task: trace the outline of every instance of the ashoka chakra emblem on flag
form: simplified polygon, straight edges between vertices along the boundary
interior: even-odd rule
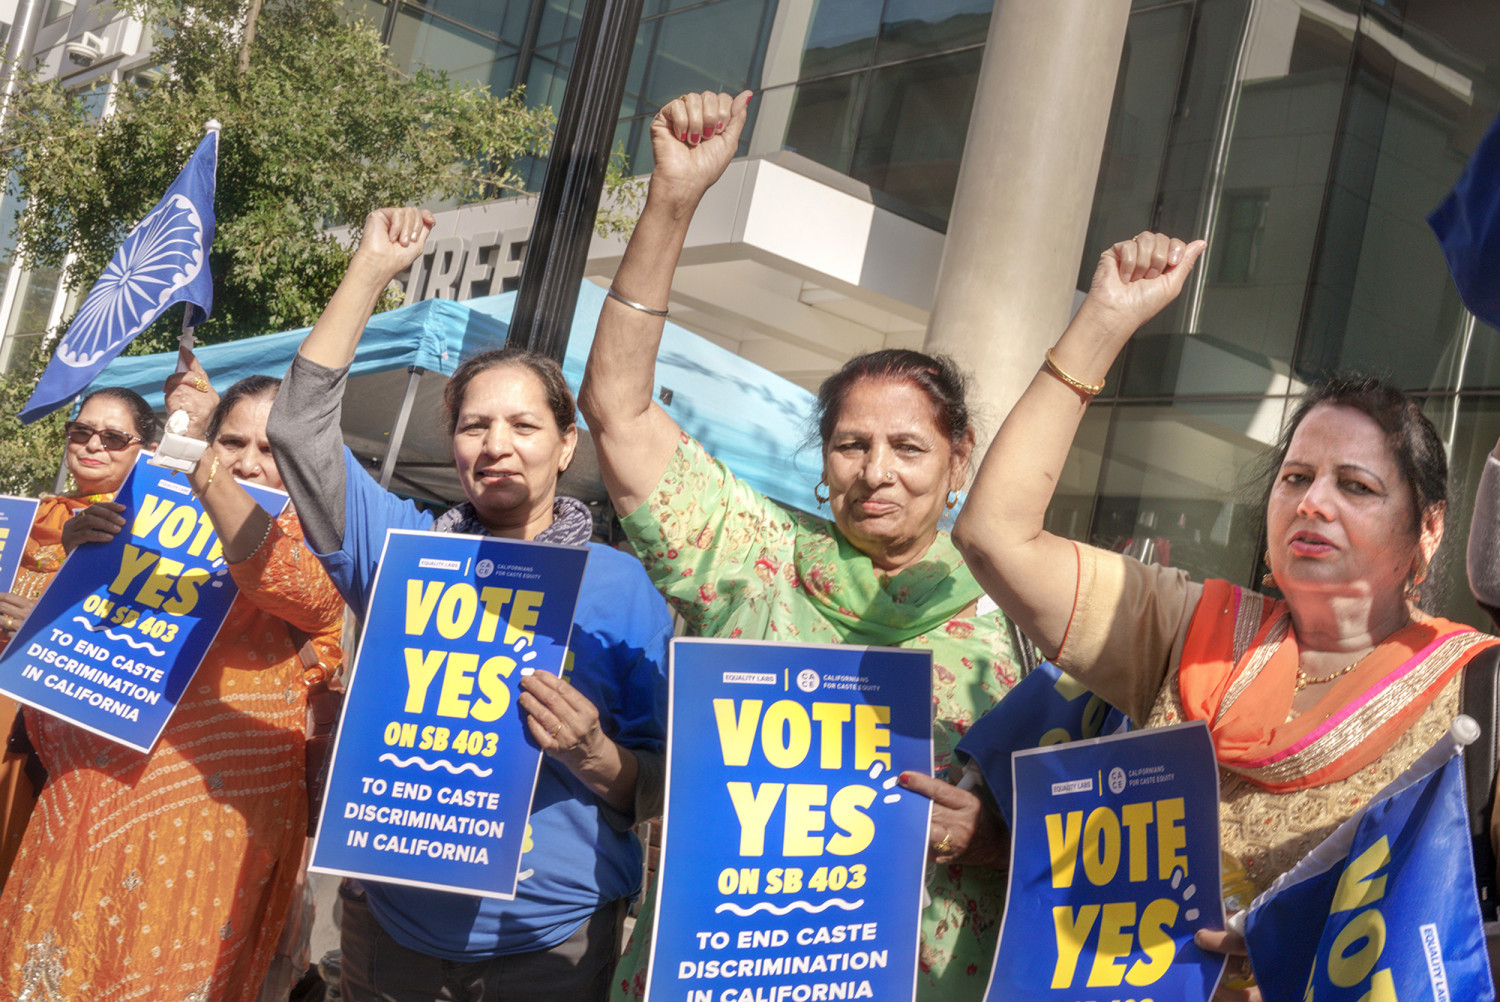
[[[196,278],[205,266],[203,247],[204,222],[188,197],[176,193],[157,206],[128,235],[78,311],[57,351],[57,357],[72,367],[86,367],[134,336],[167,306],[173,295]]]

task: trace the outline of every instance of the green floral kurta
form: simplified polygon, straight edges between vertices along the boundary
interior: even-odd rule
[[[1017,681],[1017,665],[1004,616],[999,611],[977,612],[982,593],[946,534],[940,534],[922,562],[890,578],[883,575],[826,520],[790,512],[738,480],[686,434],[663,477],[644,504],[623,519],[624,528],[657,587],[695,635],[800,642],[878,644],[930,650],[933,660],[934,760],[940,775],[948,767],[953,748],[974,720],[996,704]],[[931,866],[927,885],[932,902],[923,915],[918,999],[952,1001],[981,998],[987,983],[1004,903],[1004,878],[987,868]],[[644,993],[653,903],[649,897],[614,980],[614,999],[638,998]]]

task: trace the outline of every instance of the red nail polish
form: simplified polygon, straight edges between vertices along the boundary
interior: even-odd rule
[[[907,786],[909,782],[907,774],[903,772],[899,777],[898,781],[903,787]]]
[[[688,137],[688,133],[684,130],[678,137],[680,141],[687,141]]]
[[[689,141],[694,144],[700,142],[701,138],[701,134],[697,133],[691,134],[691,136]]]

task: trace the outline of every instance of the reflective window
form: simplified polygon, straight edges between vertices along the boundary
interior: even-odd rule
[[[1197,331],[1249,357],[1265,371],[1283,370],[1292,359],[1319,232],[1321,213],[1344,97],[1344,86],[1354,38],[1355,14],[1340,15],[1328,6],[1314,10],[1300,5],[1262,4],[1254,21],[1223,168],[1223,178],[1204,277]]]
[[[757,78],[764,36],[768,31],[772,11],[764,0],[720,0],[661,18],[645,82],[645,104],[654,110],[685,93],[708,91],[738,91]]]
[[[72,14],[76,5],[70,0],[50,0],[46,9],[44,21],[48,23],[59,20]]]
[[[1361,20],[1358,46],[1328,192],[1298,367],[1307,372],[1353,367],[1395,375],[1404,387],[1417,390],[1454,385],[1471,329],[1425,217],[1443,199],[1460,174],[1481,129],[1497,113],[1496,91],[1484,81],[1494,77],[1500,43],[1500,20],[1488,19],[1489,33],[1475,30],[1486,22],[1476,20],[1460,38],[1435,38],[1374,10]],[[1413,3],[1407,9],[1412,15],[1438,5]]]
[[[498,93],[504,93],[513,86],[516,67],[516,48],[498,37],[458,23],[434,11],[404,4],[398,14],[389,45],[391,57],[398,65],[427,67],[445,72],[454,80],[481,84]]]
[[[795,92],[793,107],[783,147],[843,173],[849,173],[858,132],[858,114],[868,76],[864,74],[849,74],[798,85]]]
[[[816,0],[815,9],[804,47],[800,76],[805,78],[870,66],[880,25],[881,3],[870,0]]]
[[[1172,132],[1191,28],[1191,7],[1180,5],[1133,15],[1129,20],[1100,168],[1077,287],[1087,288],[1100,252],[1116,241],[1153,227],[1169,138]]]
[[[961,47],[984,44],[994,4],[992,0],[886,0],[876,58],[878,62],[892,61]]]
[[[546,45],[577,37],[587,0],[538,0],[543,4],[537,39],[537,45]]]
[[[882,67],[872,71],[858,139],[849,174],[937,219],[946,219],[951,207],[982,55],[981,49],[968,49],[957,53]]]
[[[1280,432],[1286,399],[1273,397],[1253,402],[1178,402],[1170,406],[1121,405],[1116,407],[1105,447],[1090,542],[1103,548],[1126,553],[1146,561],[1185,569],[1194,580],[1218,578],[1247,583],[1255,569],[1262,546],[1264,514],[1259,501],[1264,485],[1255,481],[1258,464]]]

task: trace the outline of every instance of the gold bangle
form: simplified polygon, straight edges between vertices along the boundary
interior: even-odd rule
[[[1066,373],[1056,362],[1053,356],[1051,347],[1045,351],[1045,362],[1047,370],[1056,378],[1072,389],[1088,397],[1096,396],[1105,388],[1105,380],[1101,379],[1100,383],[1091,385],[1083,382]]]
[[[219,467],[219,458],[215,453],[208,477],[201,491],[197,492],[197,497],[202,498],[210,487]]]

